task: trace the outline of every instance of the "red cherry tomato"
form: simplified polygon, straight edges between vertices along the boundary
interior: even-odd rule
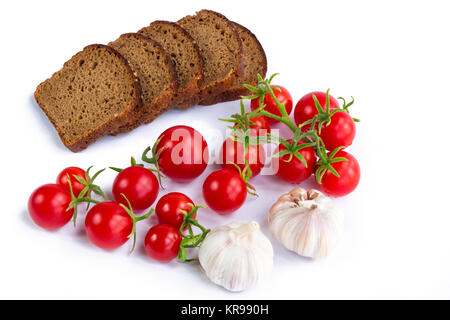
[[[160,198],[156,206],[155,211],[158,218],[159,223],[173,225],[178,231],[181,226],[184,220],[184,215],[182,211],[190,212],[192,208],[190,204],[194,205],[194,202],[190,198],[185,195],[181,193],[176,192],[172,192],[167,194]],[[194,214],[193,219],[196,215]]]
[[[123,193],[129,201],[133,210],[133,211],[140,212],[150,207],[155,201],[159,192],[159,185],[158,180],[152,172],[145,168],[138,166],[132,166],[121,171],[116,177],[114,181],[112,190],[115,200],[123,204],[128,207],[127,201],[125,199],[121,194]]]
[[[267,136],[271,131],[270,122],[269,124],[268,118],[267,118],[263,116],[255,116],[257,117],[253,117],[249,120],[254,124],[250,124],[250,136],[253,137],[258,137]],[[238,124],[233,125],[236,127],[237,125]]]
[[[293,103],[292,97],[287,89],[281,86],[277,85],[271,85],[271,88],[277,87],[281,89],[281,91],[277,90],[274,90],[274,94],[278,101],[285,104],[286,111],[289,115],[292,111]],[[281,113],[271,95],[266,94],[264,98],[264,103],[266,106],[264,110],[277,116],[281,116]],[[260,107],[260,98],[256,98],[251,100],[251,110],[254,111]],[[277,120],[271,118],[267,118],[270,123],[277,123]]]
[[[332,164],[333,168],[339,173],[340,177],[335,176],[331,171],[327,170],[322,179],[321,184],[319,184],[320,189],[326,194],[330,196],[337,197],[345,196],[355,190],[359,182],[360,178],[360,167],[355,157],[347,152],[341,150],[336,153],[335,157],[343,157],[348,159],[348,161],[343,161],[337,162]]]
[[[324,125],[321,130],[320,137],[322,138],[325,145],[326,149],[331,151],[341,146],[347,147],[352,144],[356,134],[356,129],[355,122],[349,114],[345,112],[337,112],[331,116],[331,121],[328,126]]]
[[[233,163],[237,165],[243,171],[245,167],[245,159],[249,164],[249,166],[252,171],[252,178],[258,175],[265,164],[266,154],[264,149],[261,144],[258,146],[250,145],[247,153],[244,158],[244,145],[240,142],[238,142],[229,138],[224,141],[221,151],[222,161],[222,167],[237,170]]]
[[[177,257],[180,245],[182,238],[178,230],[174,227],[168,224],[159,224],[152,227],[148,232],[145,238],[145,249],[148,255],[152,258],[159,261],[163,262],[167,262]]]
[[[55,230],[61,228],[70,221],[73,215],[73,209],[67,210],[68,207],[71,201],[71,197],[69,193],[64,190],[60,185],[54,184],[46,184],[36,189],[31,195],[28,202],[28,210],[33,221],[40,227],[50,230]]]
[[[277,177],[283,180],[292,184],[298,184],[307,179],[314,172],[314,168],[316,163],[316,155],[314,150],[311,146],[300,150],[299,153],[306,159],[307,167],[297,158],[294,155],[291,160],[288,162],[290,155],[284,155],[281,157],[273,158],[272,163],[272,168],[275,173]],[[280,144],[274,152],[274,154],[287,149],[284,145]],[[298,144],[304,143],[303,141],[299,141]],[[288,140],[288,142],[292,142],[292,140]]]
[[[263,116],[258,116],[250,118],[250,121],[255,123],[250,125],[250,135],[253,136],[267,136],[267,134],[271,132],[271,129],[270,124],[267,118]]]
[[[242,178],[236,170],[228,169],[221,169],[211,173],[204,182],[203,187],[203,192],[204,198],[208,206],[219,214],[229,214],[239,209],[245,201],[247,194],[247,189],[246,184]]]
[[[326,92],[315,91],[307,94],[302,97],[298,102],[295,107],[294,114],[294,118],[297,125],[301,124],[313,118],[318,113],[313,97],[314,94],[324,110],[326,107]],[[330,95],[329,97],[330,103],[330,110],[334,109],[339,108],[339,103],[334,97]],[[311,126],[307,125],[302,127],[302,131],[308,131]]]
[[[169,128],[160,135],[160,141],[157,147],[157,151],[162,149],[158,163],[162,172],[168,177],[178,181],[190,181],[202,174],[205,169],[206,169],[209,157],[207,143],[199,132],[190,127],[181,125]]]
[[[133,225],[133,220],[122,206],[118,202],[112,201],[107,201],[97,204],[91,208],[86,216],[85,223],[85,227],[88,238],[93,244],[103,249],[108,250],[114,249],[119,247],[129,240],[128,236],[132,233]]]
[[[58,174],[56,181],[56,183],[60,185],[65,190],[70,194],[70,189],[67,177],[69,174],[72,187],[72,191],[73,191],[75,197],[77,197],[84,188],[85,186],[77,180],[74,176],[77,176],[85,180],[86,178],[86,171],[78,167],[69,167],[64,169]]]

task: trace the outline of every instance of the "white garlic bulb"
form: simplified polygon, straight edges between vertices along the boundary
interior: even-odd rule
[[[258,223],[254,221],[246,223],[240,222],[233,222],[229,224],[215,228],[207,235],[200,247],[198,253],[199,261],[209,280],[216,284],[221,286],[230,291],[242,291],[256,284],[272,270],[273,264],[273,249],[270,241],[261,231]]]
[[[342,235],[343,227],[343,219],[332,200],[317,190],[311,190],[307,191],[301,188],[295,188],[290,193],[282,195],[275,204],[271,207],[268,218],[271,235],[280,242],[288,249],[297,253],[302,256],[314,258],[323,258],[329,255],[339,242]]]

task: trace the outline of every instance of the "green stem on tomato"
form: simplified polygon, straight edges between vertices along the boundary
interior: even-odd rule
[[[199,208],[205,208],[201,206],[197,206],[190,204],[192,208],[190,212],[182,211],[184,215],[184,219],[179,229],[180,234],[182,238],[179,249],[178,256],[178,260],[181,262],[188,262],[197,261],[197,259],[188,259],[186,248],[195,248],[199,246],[203,241],[206,236],[210,231],[210,229],[207,229],[201,225],[197,220],[193,218]],[[201,233],[196,235],[193,233],[192,226],[194,226],[200,229]],[[187,226],[189,232],[188,236],[184,234],[183,229]]]
[[[274,89],[269,85],[276,74],[265,80],[258,74],[258,82],[255,87],[250,85],[244,84],[245,88],[253,92],[253,95],[243,97],[243,99],[259,99],[259,108],[249,113],[248,117],[264,116],[278,121],[289,127],[294,134],[292,145],[278,136],[278,141],[286,147],[287,152],[291,154],[289,161],[295,156],[298,159],[306,166],[304,159],[298,151],[303,148],[309,146],[313,147],[317,155],[321,159],[317,162],[316,177],[320,185],[323,176],[327,170],[331,171],[335,176],[339,177],[338,173],[332,166],[332,164],[341,161],[347,161],[347,159],[342,157],[335,158],[336,153],[344,147],[340,147],[335,149],[328,155],[324,144],[319,135],[323,125],[327,126],[331,121],[331,116],[337,112],[348,112],[348,108],[353,104],[354,99],[348,104],[344,100],[344,107],[330,111],[330,107],[329,88],[326,94],[326,102],[325,109],[321,106],[316,96],[312,95],[318,114],[311,119],[297,126],[288,115],[284,104],[279,101],[274,93]],[[272,98],[280,112],[281,117],[265,111],[264,98],[268,93]],[[310,128],[307,132],[302,132],[302,127],[310,124]],[[279,152],[276,156],[280,157],[286,154],[286,152]],[[273,134],[265,143],[272,143]],[[298,147],[296,143],[300,141],[310,141],[299,145]],[[241,98],[241,107],[244,104]],[[316,129],[316,123],[318,128],[318,133]]]
[[[132,230],[130,234],[126,237],[131,238],[132,235],[133,237],[133,245],[130,253],[134,252],[136,241],[136,223],[143,220],[147,219],[154,211],[153,207],[145,214],[144,215],[140,217],[136,217],[134,214],[131,204],[125,195],[125,194],[121,193],[121,196],[126,200],[128,207],[127,207],[121,203],[120,205],[127,213],[130,217],[132,221]]]
[[[144,151],[141,157],[141,160],[147,163],[151,164],[156,168],[154,169],[148,169],[154,172],[156,172],[159,183],[162,189],[164,190],[164,186],[162,184],[162,177],[165,177],[164,176],[161,172],[159,164],[159,159],[161,154],[167,147],[165,146],[157,150],[160,142],[163,137],[164,136],[160,136],[155,142],[153,146],[154,147],[147,147]],[[146,155],[151,151],[152,153],[152,157],[150,158]]]
[[[94,181],[105,169],[100,170],[95,173],[91,179],[89,173],[92,167],[91,165],[86,171],[85,179],[82,178],[75,175],[73,177],[81,184],[85,186],[78,195],[76,198],[73,191],[72,182],[69,174],[67,175],[67,179],[69,186],[69,191],[71,198],[71,202],[68,207],[67,210],[73,209],[73,219],[74,227],[76,227],[76,223],[78,212],[77,205],[82,202],[88,203],[86,210],[89,210],[90,203],[98,204],[99,202],[91,198],[91,193],[93,192],[101,197],[105,202],[107,199],[104,193],[98,185],[94,184]]]
[[[265,81],[263,82],[267,92],[270,94],[282,115],[281,117],[268,112],[262,108],[260,112],[261,115],[271,118],[283,123],[289,127],[294,133],[298,128],[294,122],[292,121],[287,112],[284,104],[279,101],[275,95],[273,90],[268,83],[268,81]],[[260,102],[260,107],[262,107],[261,100]]]

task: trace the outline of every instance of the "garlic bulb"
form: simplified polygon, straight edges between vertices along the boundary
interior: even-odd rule
[[[271,235],[280,242],[288,249],[297,253],[302,256],[314,258],[323,258],[329,255],[339,242],[342,234],[343,226],[343,220],[341,215],[330,198],[327,197],[319,191],[315,190],[311,190],[307,191],[301,188],[295,188],[290,193],[282,195],[275,204],[271,207],[268,218]]]
[[[210,281],[221,286],[230,291],[242,291],[254,285],[271,271],[273,266],[273,249],[270,241],[261,231],[258,223],[253,221],[247,223],[235,222],[213,229],[206,237],[200,247],[198,254],[200,263]]]

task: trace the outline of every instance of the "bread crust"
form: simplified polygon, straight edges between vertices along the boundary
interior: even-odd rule
[[[239,56],[240,56],[237,67],[231,70],[226,77],[209,85],[200,88],[199,96],[200,104],[203,105],[212,105],[216,99],[216,95],[217,96],[226,91],[233,85],[235,80],[243,74],[244,68],[244,62],[243,47],[241,39],[236,29],[230,20],[229,20],[223,15],[217,12],[210,10],[204,9],[197,12],[197,15],[202,12],[206,12],[210,14],[214,15],[221,19],[223,19],[231,31],[234,35],[239,47]],[[194,16],[187,16],[181,19],[176,23],[183,27],[183,20],[187,18],[191,18]]]
[[[148,26],[141,29],[137,32],[146,36],[147,30],[159,24],[163,24],[170,27],[175,29],[183,35],[193,46],[194,50],[196,53],[196,62],[199,67],[198,71],[190,80],[187,85],[183,88],[178,87],[178,89],[174,97],[170,103],[172,107],[175,107],[181,109],[186,109],[199,103],[199,86],[203,81],[204,77],[204,73],[203,71],[204,67],[203,58],[201,54],[197,43],[192,37],[186,30],[176,23],[162,20],[158,20],[153,22]],[[163,44],[159,43],[163,46],[164,48]],[[176,67],[174,66],[174,67],[176,71]]]
[[[223,102],[238,100],[243,96],[250,95],[251,91],[243,87],[239,88],[231,88],[222,93],[217,95],[215,99],[211,101],[214,104],[218,103]],[[267,58],[264,50],[260,42],[254,34],[250,30],[236,22],[231,22],[239,28],[240,28],[249,36],[253,39],[258,48],[263,61],[263,71],[261,74],[262,78],[265,78],[267,71]],[[250,85],[255,86],[257,82],[257,78],[255,78],[253,82],[249,83]],[[245,47],[244,49],[244,60],[245,58]]]
[[[239,24],[229,20],[223,15],[214,11],[205,9],[196,12],[197,16],[187,16],[175,23],[167,21],[156,21],[134,33],[126,33],[120,36],[133,36],[149,42],[160,51],[163,64],[167,66],[169,80],[170,84],[164,89],[160,96],[149,103],[144,104],[139,76],[131,63],[117,50],[111,47],[112,41],[109,45],[95,44],[87,46],[65,63],[62,69],[52,75],[52,77],[41,83],[36,89],[34,94],[36,101],[56,129],[64,145],[72,151],[76,152],[84,149],[104,135],[116,135],[128,132],[145,123],[150,123],[162,113],[174,107],[181,109],[186,109],[197,104],[206,105],[211,105],[221,102],[236,100],[243,96],[251,93],[240,84],[244,81],[252,85],[256,84],[257,78],[252,82],[248,81],[254,69],[245,70],[245,48],[241,38],[242,30],[246,31],[245,40],[248,36],[254,40],[259,50],[261,59],[257,59],[263,66],[261,76],[265,77],[267,70],[267,58],[263,48],[257,38],[251,31]],[[91,129],[75,141],[69,143],[62,126],[51,116],[52,108],[48,109],[44,102],[52,92],[45,85],[52,79],[58,76],[71,61],[86,50],[94,50],[101,48],[118,57],[125,66],[133,85],[136,97],[120,110],[114,118],[96,128]],[[235,66],[217,81],[204,85],[205,71],[205,62],[198,44],[189,32],[183,26],[184,19],[199,19],[201,14],[209,15],[208,20],[213,15],[212,21],[216,21],[227,34],[227,45],[237,48],[235,53],[238,57],[233,56],[229,63]],[[186,83],[183,76],[183,88],[178,87],[176,68],[164,46],[144,34],[144,30],[157,23],[166,25],[174,28],[193,44],[199,69]],[[222,75],[229,68],[225,68],[216,75],[207,73],[208,81],[213,81],[218,75]],[[200,38],[207,38],[208,34],[202,31]],[[216,35],[215,30],[210,30],[208,25],[208,33]],[[52,102],[48,102],[49,107],[53,106]],[[46,96],[42,95],[44,87]],[[189,57],[193,56],[191,49]],[[252,46],[251,53],[255,52]],[[237,46],[233,43],[236,39]]]
[[[160,97],[151,103],[146,105],[142,104],[133,109],[125,120],[111,135],[117,135],[131,131],[143,124],[152,122],[158,115],[166,111],[170,108],[170,103],[177,89],[177,84],[175,70],[171,60],[164,48],[157,42],[139,33],[124,33],[120,37],[134,36],[150,43],[159,49],[163,57],[165,63],[169,69],[170,82],[169,87],[164,90]]]
[[[52,77],[39,84],[34,94],[35,100],[39,106],[44,112],[57,131],[63,144],[70,150],[74,152],[78,152],[88,147],[88,146],[102,137],[115,132],[126,120],[129,114],[133,109],[142,105],[141,92],[141,88],[139,80],[136,73],[133,68],[121,54],[110,46],[99,44],[93,44],[87,46],[81,51],[77,53],[63,65],[62,69],[54,73]],[[72,143],[70,143],[64,138],[63,131],[58,122],[52,116],[47,107],[43,102],[40,94],[46,84],[52,79],[59,76],[72,60],[77,58],[77,56],[83,54],[86,50],[97,49],[100,48],[104,49],[119,58],[125,65],[133,84],[136,95],[135,99],[125,106],[122,110],[116,117],[96,128],[90,132],[87,132],[76,141]]]

